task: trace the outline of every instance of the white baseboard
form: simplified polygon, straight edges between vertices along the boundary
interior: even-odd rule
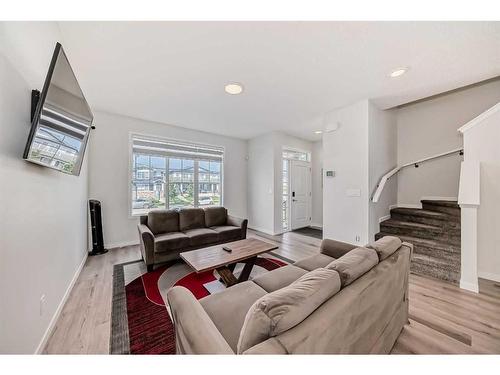
[[[458,197],[448,197],[430,196],[424,196],[420,198],[422,199],[420,200],[434,200],[451,201],[458,201]]]
[[[478,273],[478,277],[489,280],[497,282],[500,282],[500,274],[499,274],[484,272],[479,271]]]
[[[384,216],[379,218],[379,223],[383,223],[382,222],[390,219],[391,217],[391,215],[386,215]]]
[[[311,223],[310,226],[311,228],[321,230],[323,229],[323,226],[319,224],[313,223]]]
[[[105,248],[109,250],[109,249],[118,248],[122,247],[139,245],[139,241],[135,240],[133,241],[128,241],[115,243],[105,244]]]
[[[251,226],[253,227],[248,226],[248,230],[249,229],[261,232],[273,236],[278,234],[274,233],[273,232],[263,228],[255,227]]]
[[[473,292],[478,293],[479,291],[478,283],[468,282],[460,280],[460,288],[463,289]]]
[[[397,207],[402,208],[410,208],[421,209],[422,207],[422,205],[416,204],[410,204],[400,203],[402,204],[398,204]]]
[[[421,200],[432,200],[451,201],[458,201],[458,197],[449,197],[429,196],[424,196],[419,199]],[[422,204],[406,203],[399,203],[398,202],[397,207],[404,208],[413,208],[420,209],[422,208]]]
[[[88,257],[88,253],[86,253],[82,261],[78,267],[70,283],[53,316],[34,354],[41,354],[54,328],[57,321],[68,298],[82,270],[85,264]]]

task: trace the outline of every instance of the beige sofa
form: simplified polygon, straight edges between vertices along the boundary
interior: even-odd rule
[[[408,276],[413,245],[401,242],[399,238],[387,236],[365,247],[358,248],[353,245],[327,239],[322,241],[320,253],[231,287],[222,292],[208,296],[198,301],[185,287],[174,287],[167,292],[167,301],[175,327],[177,354],[254,354],[389,353],[403,327],[408,321]]]

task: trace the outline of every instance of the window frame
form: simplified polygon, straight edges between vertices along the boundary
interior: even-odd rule
[[[133,159],[134,155],[133,146],[134,137],[141,137],[157,141],[169,142],[204,147],[219,148],[222,152],[222,157],[220,160],[220,200],[218,207],[224,207],[224,172],[225,152],[226,150],[224,146],[197,142],[175,138],[169,138],[156,135],[133,132],[129,132],[129,138],[128,151],[129,155],[127,176],[128,192],[128,215],[129,219],[136,219],[141,216],[146,215],[151,209],[150,209],[145,213],[133,213],[132,203],[133,183],[132,185],[133,175]],[[193,159],[179,156],[180,159],[194,160],[193,180],[194,202],[194,207],[199,208],[199,161],[204,159],[202,157]],[[165,209],[169,209],[169,191],[168,189],[169,181],[164,181],[165,197]],[[165,155],[166,159],[166,176],[168,180],[169,160],[170,156]]]

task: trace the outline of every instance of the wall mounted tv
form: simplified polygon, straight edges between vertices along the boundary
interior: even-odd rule
[[[74,175],[79,175],[90,130],[92,127],[93,115],[80,87],[61,44],[57,42],[41,94],[33,89],[32,96],[32,122],[30,134],[22,157],[28,161]]]

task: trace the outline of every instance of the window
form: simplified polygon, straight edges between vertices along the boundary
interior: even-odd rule
[[[154,208],[167,208],[172,209],[186,207],[218,206],[222,204],[222,185],[223,149],[219,147],[189,144],[148,138],[142,136],[132,135],[131,189],[131,215],[138,215],[143,214]]]
[[[310,161],[310,154],[306,152],[291,150],[286,149],[285,151],[284,149],[282,155],[283,159],[290,159],[302,161]]]

